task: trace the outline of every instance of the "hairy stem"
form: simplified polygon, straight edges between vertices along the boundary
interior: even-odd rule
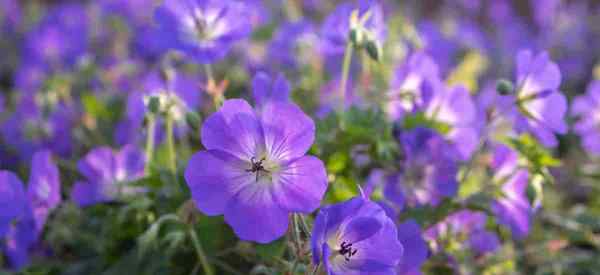
[[[176,161],[175,154],[174,131],[174,121],[172,115],[168,114],[167,114],[165,118],[166,122],[165,121],[166,127],[166,138],[167,146],[168,164],[168,168],[174,175],[176,172]]]
[[[193,227],[190,227],[189,231],[196,253],[201,264],[205,275],[214,275],[214,272],[211,265],[209,263],[203,249],[195,231]]]
[[[342,69],[342,76],[340,86],[340,90],[339,92],[341,96],[342,107],[342,111],[345,107],[346,102],[346,92],[347,82],[349,77],[349,73],[351,62],[353,50],[353,46],[351,42],[349,41],[348,40],[344,55]]]
[[[147,176],[149,173],[150,165],[152,162],[154,153],[155,139],[154,141],[155,136],[155,132],[156,122],[155,115],[149,113],[147,116],[147,135],[145,151],[146,158],[146,162],[144,170]]]

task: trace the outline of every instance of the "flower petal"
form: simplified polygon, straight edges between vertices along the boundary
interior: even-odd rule
[[[80,207],[84,207],[108,201],[111,199],[103,193],[103,187],[101,183],[83,182],[76,182],[72,188],[70,196],[73,201]]]
[[[115,163],[112,149],[108,147],[104,146],[92,150],[82,159],[78,163],[78,168],[79,172],[87,178],[87,180],[93,183],[105,183],[114,181],[115,177]]]
[[[317,158],[312,156],[305,156],[281,167],[282,170],[277,173],[278,179],[274,184],[275,199],[283,209],[292,212],[300,212],[309,213],[318,208],[327,188],[327,174],[323,162]]]
[[[266,150],[272,159],[281,160],[291,160],[303,156],[314,142],[315,132],[315,125],[311,118],[306,115],[299,107],[292,103],[270,102],[265,105],[261,115],[261,120],[264,134]]]
[[[234,99],[230,100],[226,100],[221,108],[216,112],[207,118],[202,127],[201,132],[201,137],[204,147],[210,150],[220,150],[244,160],[249,160],[257,155],[260,151],[264,143],[259,123],[254,111],[246,101],[239,99]]]
[[[132,145],[125,145],[115,156],[115,174],[116,180],[121,181],[129,181],[134,180],[143,176],[145,163],[146,161],[143,152]]]
[[[192,197],[196,205],[201,211],[207,215],[219,215],[224,213],[227,204],[231,197],[235,195],[232,186],[252,175],[247,173],[242,166],[243,162],[230,154],[219,150],[209,150],[207,151],[201,151],[193,155],[189,161],[184,175],[187,183],[191,191]]]
[[[344,227],[342,233],[339,238],[340,241],[350,243],[352,244],[369,238],[378,232],[382,227],[382,225],[378,219],[370,217],[358,217],[353,219],[348,223]]]
[[[287,230],[288,226],[288,212],[280,208],[278,204],[274,201],[270,188],[266,186],[255,184],[250,184],[243,189],[234,197],[228,203],[225,210],[225,221],[231,226],[238,237],[243,240],[254,241],[260,243],[269,243],[283,236]]]

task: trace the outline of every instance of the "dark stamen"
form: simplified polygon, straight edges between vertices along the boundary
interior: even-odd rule
[[[346,261],[350,261],[350,258],[356,254],[357,253],[357,249],[352,249],[352,243],[346,243],[345,241],[339,246],[341,246],[341,250],[340,248],[339,252],[342,256],[343,255]]]
[[[264,168],[263,163],[263,162],[265,159],[264,157],[262,158],[257,162],[255,157],[252,157],[251,159],[251,163],[252,167],[249,169],[244,170],[247,172],[256,173],[256,182],[258,182],[259,175],[260,171],[269,172],[269,171]]]

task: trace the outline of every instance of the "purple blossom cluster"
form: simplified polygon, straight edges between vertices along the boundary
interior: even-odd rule
[[[457,273],[524,244],[533,230],[536,217],[544,211],[543,193],[562,168],[554,155],[562,156],[579,141],[590,156],[600,156],[600,80],[587,80],[598,60],[598,26],[600,9],[589,1],[529,0],[528,17],[510,0],[483,1],[473,0],[402,3],[383,0],[322,1],[196,0],[137,1],[114,0],[46,3],[0,0],[0,50],[16,54],[0,62],[0,181],[0,269],[23,270],[46,259],[84,262],[91,258],[100,259],[88,273],[100,273],[137,253],[143,259],[152,236],[154,246],[170,245],[159,253],[169,263],[160,269],[180,272],[178,265],[194,249],[194,273],[202,269],[205,274],[267,274],[328,274],[333,275],[436,274],[439,265]],[[98,230],[99,245],[80,245],[77,232]],[[25,171],[30,172],[27,186],[18,178]],[[241,259],[222,259],[230,250]],[[581,82],[589,82],[586,92],[578,91]]]

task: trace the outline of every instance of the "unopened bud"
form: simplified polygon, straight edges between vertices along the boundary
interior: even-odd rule
[[[147,107],[150,112],[154,114],[158,114],[160,111],[160,101],[159,97],[155,96],[150,96],[147,103]]]
[[[375,40],[369,39],[371,40],[367,41],[366,46],[365,48],[368,54],[373,60],[378,61],[380,60],[382,53],[381,47],[378,44]]]
[[[187,112],[185,116],[186,121],[189,127],[190,127],[193,129],[198,129],[199,126],[201,122],[201,119],[198,113],[194,112]]]
[[[513,93],[514,88],[513,84],[509,81],[505,79],[501,79],[497,82],[496,89],[499,93],[503,95],[507,95]]]

